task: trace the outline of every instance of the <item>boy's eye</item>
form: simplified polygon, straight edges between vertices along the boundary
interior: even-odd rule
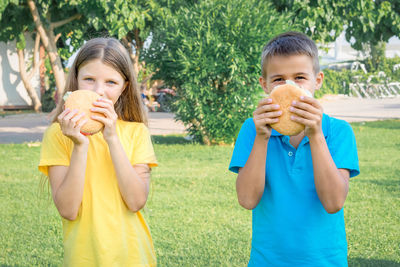
[[[272,80],[274,81],[272,82],[276,82],[283,81],[283,79],[281,78],[277,78]]]
[[[306,78],[302,76],[299,76],[295,78],[299,80],[300,79],[304,79]]]

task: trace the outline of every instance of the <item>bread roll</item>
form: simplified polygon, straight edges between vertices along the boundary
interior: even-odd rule
[[[271,127],[281,134],[291,136],[299,134],[300,132],[304,130],[305,126],[290,119],[290,116],[296,115],[289,111],[289,110],[293,101],[299,101],[301,96],[311,96],[310,92],[290,83],[286,83],[286,84],[275,87],[271,92],[270,96],[274,104],[279,104],[282,114],[279,118],[279,122],[272,124],[271,123]]]
[[[85,135],[91,135],[101,131],[104,126],[103,123],[94,120],[89,117],[93,115],[104,116],[103,114],[91,111],[90,109],[94,107],[92,103],[96,101],[101,97],[97,93],[87,90],[77,90],[72,92],[66,96],[65,104],[65,108],[69,108],[71,110],[76,109],[80,112],[78,114],[82,112],[86,114],[79,120],[89,119],[81,128],[81,133]]]

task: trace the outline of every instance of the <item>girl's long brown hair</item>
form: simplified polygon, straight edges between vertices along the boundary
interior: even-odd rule
[[[105,64],[111,67],[120,73],[120,74],[128,83],[125,89],[115,104],[114,107],[119,119],[126,121],[141,122],[147,124],[147,113],[146,113],[142,102],[140,93],[135,76],[131,60],[127,50],[125,48],[119,41],[113,38],[94,38],[84,44],[79,51],[74,61],[69,73],[64,91],[64,94],[69,91],[73,91],[78,90],[78,82],[77,78],[80,67],[92,60],[100,59]],[[65,102],[60,95],[60,100],[54,113],[53,122],[57,122],[57,116],[62,112]]]

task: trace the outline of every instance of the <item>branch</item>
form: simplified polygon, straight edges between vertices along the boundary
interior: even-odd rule
[[[58,33],[55,37],[54,43],[56,44],[58,40],[61,36],[61,33]]]
[[[33,66],[31,70],[27,75],[28,81],[30,81],[34,75],[41,64],[43,60],[44,59],[40,59],[40,60],[38,63],[37,56],[39,50],[40,40],[40,36],[37,32],[35,40],[35,44],[33,54]]]
[[[33,64],[36,65],[37,63],[37,53],[36,53],[39,49],[40,41],[40,37],[39,33],[36,33],[35,39],[34,52],[35,52],[33,56]]]
[[[53,29],[64,25],[76,19],[80,19],[82,15],[81,14],[77,14],[69,18],[56,22],[50,23],[50,27]]]

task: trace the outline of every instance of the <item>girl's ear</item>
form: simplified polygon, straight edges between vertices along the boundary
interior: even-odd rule
[[[316,89],[314,90],[318,90],[322,87],[324,76],[323,72],[319,72],[318,74],[317,72],[316,79]]]

